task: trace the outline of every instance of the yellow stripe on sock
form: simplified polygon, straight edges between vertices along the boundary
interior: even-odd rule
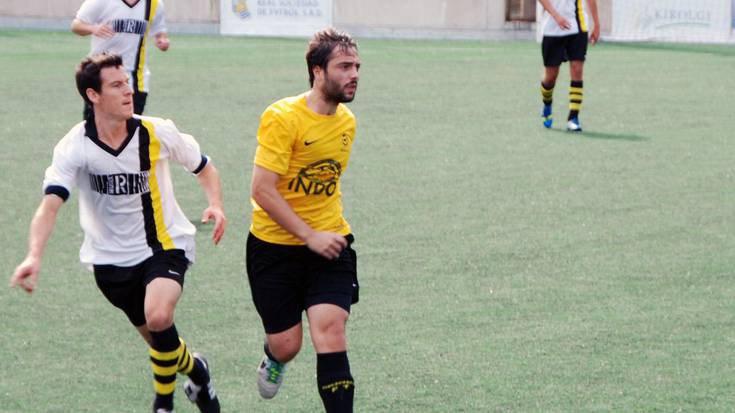
[[[169,376],[174,375],[178,372],[177,366],[160,366],[156,364],[154,363],[156,362],[151,362],[152,368],[153,373],[158,375],[161,376]]]
[[[583,88],[579,87],[570,87],[569,90],[570,93],[575,93],[582,94],[583,92]]]
[[[575,110],[579,111],[580,110],[582,105],[578,103],[570,103],[569,106],[570,110]]]
[[[149,354],[152,358],[163,361],[178,360],[179,356],[179,349],[169,352],[160,352],[153,349],[149,347]]]
[[[169,383],[163,384],[156,381],[154,381],[154,389],[157,394],[163,395],[167,395],[173,393],[175,389],[176,383],[176,382]]]

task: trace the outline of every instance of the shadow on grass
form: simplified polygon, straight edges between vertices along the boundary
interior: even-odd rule
[[[722,45],[690,44],[667,44],[663,43],[609,42],[608,45],[622,48],[642,50],[664,51],[690,53],[707,54],[728,57],[735,57],[735,48],[730,46]]]
[[[636,134],[626,133],[619,134],[602,132],[584,131],[579,133],[575,132],[570,132],[558,129],[552,129],[549,131],[573,137],[579,137],[595,139],[616,140],[638,142],[650,140],[650,138]]]

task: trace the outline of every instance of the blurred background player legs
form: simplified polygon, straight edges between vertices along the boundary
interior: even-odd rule
[[[583,0],[539,0],[545,10],[542,25],[544,36],[542,42],[542,54],[545,68],[540,90],[543,104],[542,113],[542,120],[544,127],[551,128],[553,123],[552,111],[553,93],[561,63],[570,61],[569,114],[567,120],[567,131],[578,132],[582,130],[579,117],[583,99],[583,68],[587,50],[588,42],[595,44],[599,38],[599,19],[597,9],[596,0],[586,0],[593,18],[594,24],[592,32],[588,34],[588,20]]]
[[[91,36],[91,55],[104,52],[122,55],[124,66],[130,77],[129,83],[133,91],[134,113],[139,115],[143,113],[148,93],[150,72],[148,68],[147,47],[149,35],[154,37],[156,47],[162,51],[167,51],[170,45],[166,30],[164,5],[162,0],[123,0],[112,2],[105,0],[85,0],[81,5],[71,25],[71,31],[81,36]],[[85,103],[84,112],[84,120],[92,115],[92,109]]]

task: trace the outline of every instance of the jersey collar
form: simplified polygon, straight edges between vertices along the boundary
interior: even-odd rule
[[[100,140],[97,131],[93,114],[85,122],[85,135],[94,143],[102,149],[116,157],[121,153],[122,153],[132,139],[141,123],[139,119],[132,117],[126,121],[127,136],[119,148],[115,149],[112,148]]]

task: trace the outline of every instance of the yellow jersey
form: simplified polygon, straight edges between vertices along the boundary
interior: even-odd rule
[[[279,100],[268,107],[262,115],[257,135],[258,146],[255,153],[254,164],[281,175],[276,185],[278,191],[298,216],[314,230],[331,232],[347,235],[352,231],[343,216],[340,186],[340,178],[347,167],[356,129],[356,122],[353,113],[343,104],[338,104],[335,115],[324,115],[316,113],[308,107],[305,94]],[[289,245],[303,245],[304,242],[280,226],[251,198],[253,209],[250,231],[258,238],[271,243]]]

